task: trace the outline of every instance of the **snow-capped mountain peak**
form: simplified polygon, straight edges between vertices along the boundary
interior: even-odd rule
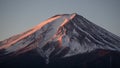
[[[59,57],[67,57],[71,56],[85,53],[94,51],[95,50],[101,49],[106,50],[116,51],[120,51],[120,37],[117,36],[102,28],[89,21],[83,17],[75,13],[71,14],[64,14],[56,15],[42,22],[36,26],[29,30],[23,33],[12,37],[1,42],[0,43],[0,51],[2,52],[0,56],[4,57],[5,56],[10,54],[11,55],[18,55],[22,53],[24,53],[33,49],[36,49],[37,51],[40,55],[41,56],[45,58],[48,63],[49,58],[58,56]]]

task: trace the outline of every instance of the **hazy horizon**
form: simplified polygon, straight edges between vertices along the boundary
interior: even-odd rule
[[[37,25],[41,22],[57,14],[67,14],[76,13],[83,16],[84,17],[90,21],[98,25],[115,34],[119,36],[120,36],[120,12],[120,7],[119,9],[120,4],[120,0],[98,0],[76,0],[72,1],[66,0],[42,0],[44,1],[38,0],[0,0],[0,40],[3,40],[8,38],[14,35],[24,32]]]

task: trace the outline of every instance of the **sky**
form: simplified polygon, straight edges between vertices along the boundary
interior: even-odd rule
[[[0,40],[3,40],[8,38],[14,35],[24,32],[37,25],[41,22],[57,14],[67,14],[76,13],[83,16],[84,17],[90,21],[98,25],[115,34],[119,36],[120,36],[120,0],[0,0]]]

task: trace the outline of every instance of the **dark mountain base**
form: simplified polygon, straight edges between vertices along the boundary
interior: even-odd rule
[[[54,58],[54,56],[51,60],[50,58],[50,62],[49,64],[45,64],[45,60],[41,57],[40,56],[36,51],[37,50],[31,50],[33,51],[28,52],[25,54],[20,55],[7,61],[3,61],[5,62],[0,63],[0,67],[3,68],[120,68],[120,53],[116,52],[107,51],[103,50],[97,50],[90,53],[82,54],[83,55],[78,55],[67,58],[60,59],[58,58]]]

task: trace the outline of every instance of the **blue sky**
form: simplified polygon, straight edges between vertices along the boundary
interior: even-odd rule
[[[77,13],[81,15],[89,20],[94,23],[100,26],[117,35],[120,36],[120,4],[120,0],[0,0],[0,40],[3,40],[10,37],[11,36],[24,32],[50,17],[57,14],[65,14],[65,13],[69,14],[73,13]]]

